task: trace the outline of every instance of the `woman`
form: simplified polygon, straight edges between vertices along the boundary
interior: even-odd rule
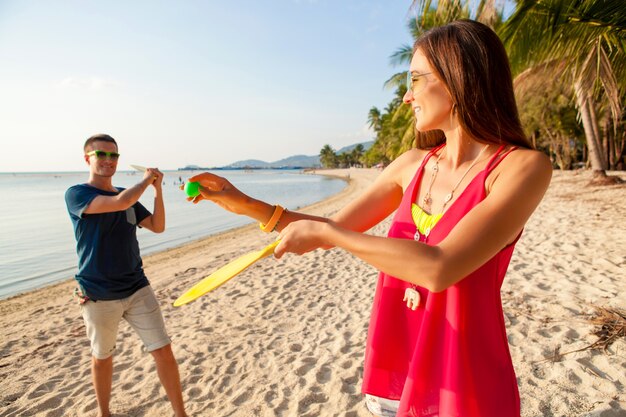
[[[531,148],[518,119],[508,60],[499,38],[485,25],[464,19],[426,32],[415,44],[405,101],[415,113],[418,148],[407,151],[387,167],[367,191],[328,220],[289,211],[246,196],[222,178],[206,172],[189,179],[202,183],[202,194],[193,200],[210,199],[230,211],[259,220],[264,231],[280,230],[275,256],[279,258],[286,252],[300,254],[319,248],[341,247],[380,270],[367,340],[363,387],[368,408],[379,416],[502,417],[520,416],[518,386],[508,348],[500,296],[500,288],[514,248],[524,226],[545,193],[552,175],[549,158]],[[396,211],[388,237],[373,236],[363,233]]]

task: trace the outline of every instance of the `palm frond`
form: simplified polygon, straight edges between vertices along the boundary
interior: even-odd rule
[[[589,50],[595,39],[602,38],[611,50],[615,48],[624,50],[624,38],[626,34],[626,9],[622,0],[582,1],[573,0],[520,0],[517,7],[500,32],[513,62],[522,61],[529,63],[538,63],[548,58],[569,58],[579,56],[580,52]]]
[[[520,0],[517,7],[500,32],[509,53],[514,73],[521,72],[524,68],[540,66],[548,62],[563,61],[572,73],[575,84],[583,91],[593,92],[598,90],[596,86],[601,86],[609,105],[614,120],[619,120],[621,113],[620,97],[626,88],[625,70],[626,66],[626,9],[622,0],[581,1],[577,0]]]
[[[598,84],[602,85],[604,94],[601,95],[607,100],[614,121],[620,120],[621,114],[621,106],[618,82],[614,74],[611,63],[608,56],[604,50],[602,43],[598,42],[589,51],[579,70],[574,74],[575,78],[580,79],[582,88],[588,91],[596,91]]]
[[[408,45],[403,45],[394,52],[390,57],[390,63],[394,66],[408,66],[411,60],[413,52],[412,46]]]
[[[559,82],[563,85],[571,85],[573,81],[573,73],[567,70],[567,62],[563,60],[550,60],[534,66],[531,66],[515,77],[513,81],[516,96],[518,100],[525,100],[530,96],[537,94],[539,92],[544,91],[546,86],[554,82],[554,74],[562,74]]]
[[[407,71],[403,71],[392,75],[392,77],[385,81],[384,86],[384,88],[389,89],[395,89],[403,87],[406,83]]]

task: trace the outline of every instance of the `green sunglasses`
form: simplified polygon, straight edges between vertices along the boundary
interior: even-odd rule
[[[433,73],[423,73],[421,74],[411,73],[411,71],[407,71],[407,90],[411,92],[413,96],[417,95],[425,88],[429,81],[425,76]]]
[[[97,159],[104,160],[102,159],[108,158],[112,160],[117,160],[120,156],[120,154],[116,152],[109,152],[98,150],[94,150],[92,151],[91,151],[86,154],[87,156],[91,156],[95,155]]]

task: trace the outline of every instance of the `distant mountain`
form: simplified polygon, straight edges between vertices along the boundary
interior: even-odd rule
[[[223,167],[226,168],[252,168],[250,167],[257,168],[270,168],[270,163],[264,161],[252,159],[247,159],[249,160],[244,160],[235,162],[226,166]]]
[[[177,169],[180,171],[185,171],[192,170],[190,171],[199,170],[208,170],[212,169],[208,167],[203,167],[196,165],[187,165],[187,166],[180,168]]]
[[[360,144],[363,145],[365,151],[369,150],[369,149],[374,143],[374,141],[370,141],[366,142],[350,145],[342,148],[335,152],[336,154],[340,154],[348,152],[350,152]]]
[[[310,156],[302,155],[297,155],[282,159],[271,164],[274,166],[288,166],[311,167],[317,167],[321,166],[320,164],[319,155]]]
[[[296,155],[273,162],[267,162],[253,159],[238,161],[225,166],[222,168],[248,168],[252,169],[267,168],[311,168],[320,167],[319,156],[314,156]]]
[[[321,167],[319,155],[308,156],[304,155],[296,155],[273,162],[267,162],[253,159],[238,161],[225,166],[222,168],[236,168],[240,169],[245,168],[255,169],[264,168],[317,168]],[[358,144],[353,144],[340,149],[335,153],[339,154],[352,151]],[[374,141],[360,143],[366,151],[373,145]]]

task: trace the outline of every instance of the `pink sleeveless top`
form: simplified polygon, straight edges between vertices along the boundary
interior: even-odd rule
[[[372,309],[365,355],[363,393],[400,401],[397,417],[520,417],[519,396],[516,379],[508,347],[500,295],[500,290],[517,238],[474,272],[442,292],[432,293],[422,287],[416,287],[422,299],[417,310],[408,309],[403,299],[405,290],[411,284],[380,272]],[[462,218],[486,197],[485,182],[488,175],[513,149],[502,155],[503,145],[489,161],[485,169],[478,173],[443,215],[427,237],[420,234],[419,239],[429,245],[438,245]],[[415,202],[426,162],[442,145],[428,153],[405,192],[387,236],[396,238],[413,239],[417,229],[411,217],[411,204]]]

